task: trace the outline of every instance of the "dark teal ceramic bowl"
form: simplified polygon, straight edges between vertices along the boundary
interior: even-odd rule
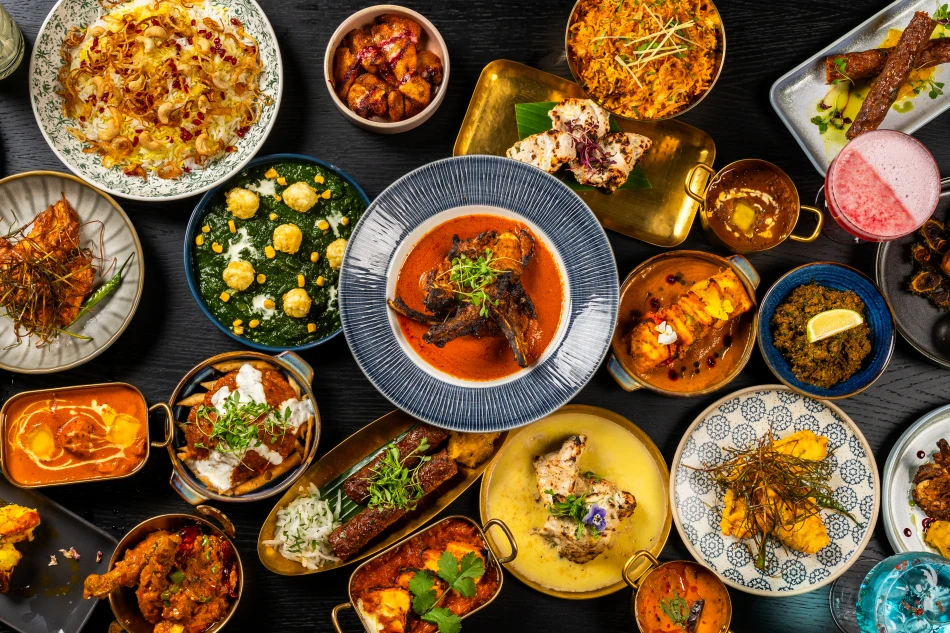
[[[818,262],[799,267],[785,274],[768,291],[759,306],[759,347],[768,366],[782,383],[804,395],[820,399],[837,399],[851,397],[870,387],[885,371],[891,359],[895,344],[895,325],[890,305],[875,284],[864,274],[848,266],[830,262]],[[840,291],[849,290],[855,292],[865,305],[865,319],[870,329],[871,353],[865,358],[859,371],[846,380],[826,389],[802,382],[793,375],[790,365],[781,352],[774,347],[771,322],[774,312],[795,288],[814,282],[822,286]]]

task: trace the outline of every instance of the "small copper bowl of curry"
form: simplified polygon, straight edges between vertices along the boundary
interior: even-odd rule
[[[665,252],[645,261],[631,271],[621,286],[618,320],[611,343],[608,371],[624,390],[633,391],[645,388],[665,396],[690,397],[706,395],[723,387],[734,379],[746,365],[755,347],[757,328],[755,291],[759,283],[759,275],[744,257],[736,254],[727,258],[706,252],[682,250]]]
[[[349,602],[337,605],[332,611],[331,618],[336,633],[344,633],[338,615],[345,609],[355,609],[367,633],[398,630],[411,633],[434,628],[414,612],[413,597],[419,593],[419,585],[431,585],[435,597],[448,590],[448,595],[440,600],[438,606],[448,608],[462,620],[489,605],[500,593],[503,580],[502,565],[517,558],[518,548],[511,532],[505,523],[497,519],[488,520],[482,528],[470,518],[456,515],[448,517],[403,539],[365,561],[354,570],[348,584]],[[439,572],[440,560],[449,553],[460,574],[476,559],[483,569],[481,575],[473,576],[475,592],[467,596],[450,587]],[[509,542],[510,552],[506,557],[497,558],[486,538],[486,531],[494,526],[502,530]],[[432,582],[419,583],[420,575],[427,575]]]
[[[823,215],[819,209],[801,204],[797,189],[788,175],[773,163],[757,159],[744,159],[729,164],[717,172],[705,164],[698,164],[688,174],[685,183],[685,192],[700,205],[700,217],[705,234],[711,243],[732,252],[742,254],[769,250],[788,239],[809,244],[819,238],[823,225]],[[816,216],[816,226],[808,236],[793,235],[802,209]],[[692,184],[697,170],[706,171],[710,176],[702,192],[693,191]]]
[[[3,436],[0,442],[0,461],[4,475],[13,485],[23,488],[32,488],[129,477],[141,469],[149,457],[150,447],[164,448],[171,440],[172,412],[166,402],[149,406],[140,390],[128,383],[106,383],[23,392],[13,396],[0,409],[0,426]],[[149,441],[149,413],[161,409],[165,415],[165,438],[161,441]]]
[[[138,585],[133,588],[118,586],[108,594],[109,603],[117,622],[127,633],[152,633],[156,628],[156,619],[161,620],[162,607],[180,596],[185,603],[195,602],[191,614],[170,623],[184,626],[182,630],[199,630],[203,633],[215,633],[224,628],[237,609],[244,585],[243,566],[237,549],[233,541],[235,529],[231,521],[216,508],[202,505],[194,509],[202,516],[186,514],[165,514],[148,519],[134,527],[122,538],[109,561],[108,570],[112,570],[133,549],[158,532],[179,538],[174,562],[170,567],[163,593],[152,596],[147,588]],[[147,620],[141,609],[144,603],[152,614]],[[203,517],[212,517],[218,521],[220,527]]]
[[[632,597],[632,611],[641,633],[667,633],[671,631],[682,631],[686,633],[726,633],[729,629],[732,613],[731,599],[727,589],[720,579],[708,568],[693,561],[672,561],[661,564],[649,551],[642,550],[633,555],[627,562],[623,571],[624,580],[635,590]],[[630,573],[642,557],[650,561],[647,569],[637,578],[631,578]]]

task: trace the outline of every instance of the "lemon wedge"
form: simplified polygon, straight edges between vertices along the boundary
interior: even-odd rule
[[[832,309],[820,313],[811,318],[807,324],[807,335],[810,343],[814,343],[860,325],[865,322],[863,316],[855,311],[847,309]]]

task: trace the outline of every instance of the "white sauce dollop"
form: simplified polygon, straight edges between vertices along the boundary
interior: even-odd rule
[[[272,196],[276,194],[276,184],[274,180],[268,179],[264,179],[255,184],[249,184],[244,187],[261,195]]]

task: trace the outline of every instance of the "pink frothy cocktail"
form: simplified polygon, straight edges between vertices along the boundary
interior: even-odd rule
[[[877,130],[863,134],[849,142],[832,162],[826,174],[825,193],[828,209],[840,226],[857,237],[869,241],[886,241],[895,239],[917,230],[933,213],[939,201],[941,186],[939,170],[932,155],[923,144],[907,134],[893,130]]]

